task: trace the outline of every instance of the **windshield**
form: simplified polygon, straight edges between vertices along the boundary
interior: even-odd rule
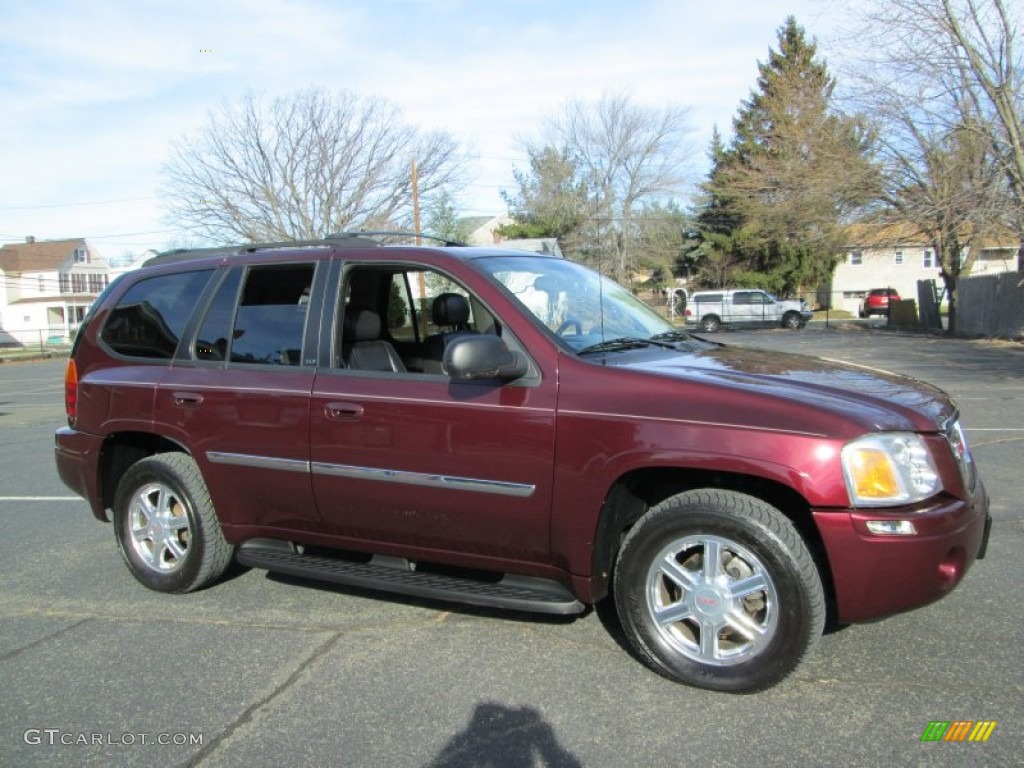
[[[566,344],[577,351],[619,340],[650,340],[654,337],[664,338],[675,333],[675,328],[620,285],[577,263],[561,259],[526,256],[503,256],[478,259],[475,264],[505,286],[524,307]]]

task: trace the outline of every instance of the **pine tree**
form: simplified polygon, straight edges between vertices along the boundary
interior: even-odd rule
[[[832,275],[841,238],[842,224],[854,210],[873,199],[880,175],[870,157],[871,138],[860,118],[842,115],[832,108],[835,81],[817,55],[817,48],[791,16],[779,31],[779,51],[770,50],[768,61],[759,65],[758,84],[733,121],[734,139],[724,148],[718,136],[712,148],[713,166],[704,187],[705,199],[699,218],[708,251],[727,255],[737,267],[731,278],[738,284],[755,285],[786,293],[817,285]]]

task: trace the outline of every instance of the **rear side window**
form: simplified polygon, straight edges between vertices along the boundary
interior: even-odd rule
[[[296,366],[300,365],[309,298],[315,269],[312,263],[251,267],[246,276],[231,335],[230,358],[231,362]]]
[[[103,342],[116,352],[125,356],[154,359],[171,359],[197,300],[212,275],[212,269],[154,276],[139,281],[124,294],[113,309],[100,335]]]
[[[695,303],[719,303],[723,301],[723,294],[717,293],[719,294],[699,294],[694,296],[691,300]]]

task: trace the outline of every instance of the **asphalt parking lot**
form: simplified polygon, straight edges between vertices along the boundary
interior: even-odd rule
[[[718,340],[832,357],[906,373],[940,385],[958,399],[970,442],[993,501],[994,526],[989,551],[952,595],[934,605],[877,623],[849,627],[823,637],[812,660],[781,685],[757,695],[734,696],[687,689],[648,671],[620,647],[608,611],[598,610],[572,620],[554,620],[390,598],[248,571],[195,595],[161,596],[138,585],[119,560],[110,526],[94,521],[83,501],[71,497],[53,470],[52,433],[62,422],[62,361],[0,365],[0,618],[0,765],[399,766],[592,766],[873,765],[1022,765],[1024,678],[1020,637],[1024,517],[1024,346],[898,334],[875,329],[811,329],[717,334]],[[996,721],[987,743],[922,743],[923,731],[934,721]]]

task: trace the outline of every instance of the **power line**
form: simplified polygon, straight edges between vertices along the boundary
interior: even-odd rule
[[[27,210],[33,210],[76,207],[97,206],[159,199],[151,196],[98,201],[90,201],[67,203],[48,204],[27,206],[0,206],[0,211]]]
[[[47,242],[47,240],[73,240],[82,239],[87,240],[116,239],[130,237],[167,234],[180,232],[177,230],[170,229],[166,230],[110,234],[89,234],[66,238],[50,238],[46,240],[36,240],[37,243]],[[31,245],[31,243],[27,243],[21,235],[0,235],[0,240],[6,240],[10,244],[18,244]]]

